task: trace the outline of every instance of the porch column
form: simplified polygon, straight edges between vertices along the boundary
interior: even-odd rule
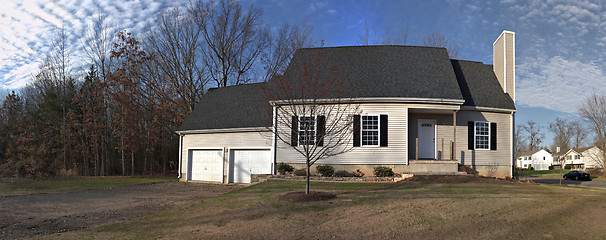
[[[454,110],[453,113],[453,147],[452,151],[454,151],[450,154],[452,154],[452,160],[456,160],[456,126],[456,110]]]

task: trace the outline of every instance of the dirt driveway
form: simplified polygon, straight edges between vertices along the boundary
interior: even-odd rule
[[[0,236],[4,239],[26,238],[53,233],[69,231],[86,228],[97,225],[116,222],[135,218],[167,208],[183,204],[189,201],[205,198],[228,192],[239,187],[215,184],[170,182],[134,185],[107,189],[100,189],[66,193],[22,195],[18,196],[0,197]]]

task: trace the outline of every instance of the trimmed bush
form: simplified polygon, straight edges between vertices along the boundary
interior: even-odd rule
[[[334,175],[337,177],[353,177],[354,175],[354,174],[349,172],[345,170],[338,170],[340,171],[336,171]]]
[[[563,168],[567,170],[573,169],[572,168],[572,166],[571,165],[567,165]]]
[[[373,172],[376,177],[390,177],[394,175],[394,173],[392,169],[388,167],[380,166],[379,167],[375,167]]]
[[[358,169],[357,168],[355,172],[353,172],[353,176],[356,177],[363,177],[365,174]]]
[[[322,176],[324,177],[328,177],[333,176],[335,172],[333,167],[329,165],[318,165],[316,168],[317,172]]]
[[[293,172],[295,176],[306,176],[306,170],[305,168],[302,168],[294,170],[294,172]]]
[[[286,173],[292,173],[294,169],[294,167],[288,164],[281,162],[277,165],[277,171],[282,175],[286,175]]]

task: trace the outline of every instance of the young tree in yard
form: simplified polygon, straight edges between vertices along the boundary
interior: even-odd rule
[[[309,194],[310,168],[319,160],[324,159],[350,151],[353,133],[354,115],[359,112],[359,105],[354,102],[345,84],[343,73],[327,64],[326,58],[322,56],[309,57],[291,65],[291,71],[284,75],[276,77],[269,81],[264,89],[264,94],[273,106],[275,110],[276,126],[273,130],[277,138],[282,142],[290,146],[305,159],[307,169],[306,194]]]
[[[602,159],[606,159],[606,96],[594,93],[586,98],[579,108],[579,112],[582,117],[589,123],[594,134],[596,138],[597,147],[601,150]]]
[[[542,143],[542,139],[544,138],[544,134],[542,132],[542,128],[537,124],[533,121],[529,121],[522,125],[522,130],[527,134],[528,146],[527,150],[531,151],[539,149]]]

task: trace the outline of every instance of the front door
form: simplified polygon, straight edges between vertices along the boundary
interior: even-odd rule
[[[418,127],[418,133],[419,143],[418,150],[420,159],[435,159],[435,126],[436,120],[419,120]]]

